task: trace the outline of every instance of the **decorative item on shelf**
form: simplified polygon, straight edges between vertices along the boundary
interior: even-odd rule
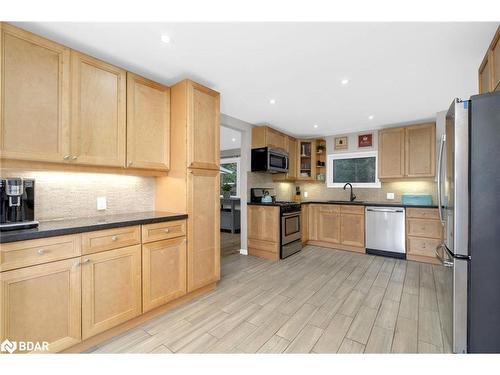
[[[372,147],[373,145],[373,133],[368,133],[370,134],[364,134],[358,135],[358,148],[368,147]]]
[[[309,177],[309,173],[307,172],[301,172],[300,175],[301,177],[305,178]]]
[[[294,201],[300,201],[301,199],[301,195],[300,186],[295,186],[295,194],[293,198]]]
[[[223,198],[225,199],[229,199],[230,197],[232,187],[231,185],[226,183],[222,186],[223,194]]]
[[[301,149],[301,157],[307,157],[310,156],[306,154],[306,145],[304,144],[302,144]]]
[[[325,181],[326,179],[326,174],[324,173],[318,173],[316,177],[317,181]]]
[[[348,147],[348,137],[346,136],[342,136],[344,137],[335,137],[334,140],[334,150],[346,150]]]
[[[318,154],[323,154],[326,150],[326,145],[323,143],[321,143],[316,146],[317,155]]]
[[[318,160],[317,163],[317,165],[315,166],[320,167],[325,167],[325,161],[322,161]]]

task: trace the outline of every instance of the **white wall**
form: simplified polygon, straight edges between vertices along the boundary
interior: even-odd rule
[[[327,150],[327,154],[353,152],[375,151],[378,150],[378,129],[373,131],[367,131],[359,133],[340,134],[340,135],[329,136],[325,138]],[[372,143],[373,147],[366,147],[358,148],[358,135],[364,134],[368,134],[373,133]],[[348,136],[348,148],[345,150],[340,150],[334,151],[334,138],[339,137]]]
[[[221,113],[221,126],[223,126],[241,132],[241,152],[240,167],[241,169],[240,178],[241,221],[241,247],[242,253],[247,253],[247,207],[248,195],[246,187],[247,185],[247,175],[251,168],[251,159],[250,161],[251,152],[252,124],[243,121]]]

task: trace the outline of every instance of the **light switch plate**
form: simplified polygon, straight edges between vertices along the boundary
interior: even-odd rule
[[[106,197],[97,197],[97,210],[106,210],[107,208],[107,202]]]
[[[394,200],[395,198],[395,197],[394,193],[387,193],[387,200]]]

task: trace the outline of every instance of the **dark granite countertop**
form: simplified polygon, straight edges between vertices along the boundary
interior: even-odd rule
[[[66,219],[41,221],[37,228],[16,230],[0,232],[0,243],[4,243],[70,234],[135,225],[148,224],[184,219],[187,219],[187,214],[182,214],[154,211],[144,212],[91,217]]]
[[[348,201],[341,201],[327,200],[323,201],[319,200],[311,200],[313,201],[308,201],[296,202],[302,204],[323,204],[346,205],[350,205],[373,206],[396,207],[402,207],[425,208],[438,208],[438,205],[413,205],[403,204],[399,202],[382,202],[360,201],[356,201],[352,202]],[[272,203],[248,202],[247,204],[250,205],[276,206],[279,204]]]

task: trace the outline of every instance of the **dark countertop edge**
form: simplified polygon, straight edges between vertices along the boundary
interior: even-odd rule
[[[420,208],[438,208],[438,205],[422,205],[402,204],[398,202],[362,202],[332,201],[304,201],[295,203],[302,204],[321,204],[344,205],[372,206],[376,206],[380,207],[384,206],[391,207]],[[279,206],[278,204],[274,203],[247,202],[247,205],[275,206]]]
[[[57,236],[81,233],[123,227],[137,225],[151,224],[178,220],[187,219],[188,215],[186,214],[170,214],[169,216],[145,218],[141,219],[133,219],[129,221],[123,221],[104,223],[99,223],[87,225],[64,228],[52,229],[37,231],[36,228],[31,230],[30,229],[22,230],[16,233],[16,231],[7,231],[0,234],[0,244],[35,239],[45,238]]]

